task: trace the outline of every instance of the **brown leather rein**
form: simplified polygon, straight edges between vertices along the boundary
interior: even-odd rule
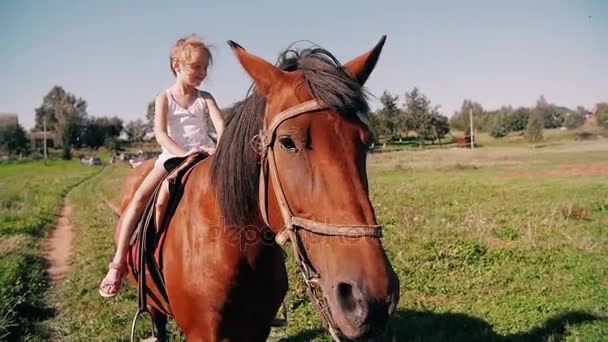
[[[328,109],[315,100],[310,100],[287,109],[277,114],[268,127],[264,126],[258,135],[253,138],[258,140],[256,148],[261,157],[261,166],[259,196],[260,209],[265,223],[270,227],[267,208],[268,176],[269,171],[274,190],[285,225],[275,237],[275,241],[282,246],[288,241],[292,242],[293,249],[296,260],[301,269],[308,293],[327,326],[330,333],[335,341],[340,341],[335,324],[328,305],[319,286],[320,277],[308,260],[305,249],[298,234],[301,229],[314,234],[326,236],[337,236],[354,238],[369,237],[378,238],[382,237],[382,228],[378,225],[353,225],[333,224],[311,220],[293,215],[285,197],[276,166],[273,147],[276,129],[285,121],[300,115],[326,109]]]

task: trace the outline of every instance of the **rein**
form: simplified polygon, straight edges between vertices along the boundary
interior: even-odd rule
[[[322,293],[319,283],[321,278],[311,265],[299,235],[300,230],[305,230],[311,233],[324,236],[336,236],[356,238],[367,237],[382,238],[382,228],[378,225],[353,225],[331,224],[295,216],[288,205],[280,180],[275,160],[273,145],[275,140],[276,129],[285,121],[300,115],[328,109],[315,100],[310,100],[287,109],[281,112],[270,122],[269,127],[264,126],[260,133],[253,138],[257,140],[258,153],[262,156],[260,162],[261,166],[259,194],[259,201],[262,217],[266,225],[270,227],[267,206],[269,175],[274,187],[274,190],[285,225],[275,237],[275,241],[282,246],[287,242],[291,241],[296,260],[301,270],[308,293],[324,321],[335,342],[340,340],[337,331],[338,330],[331,314],[329,306]]]

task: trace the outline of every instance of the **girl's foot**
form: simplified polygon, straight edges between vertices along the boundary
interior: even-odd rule
[[[123,265],[122,265],[113,262],[109,264],[109,270],[106,276],[103,280],[100,286],[99,291],[100,295],[105,298],[115,297],[122,288],[123,273],[124,269]]]

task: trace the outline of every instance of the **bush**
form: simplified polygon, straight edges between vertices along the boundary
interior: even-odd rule
[[[564,125],[569,129],[575,129],[580,127],[584,125],[585,121],[585,118],[580,113],[572,112],[567,116],[564,122]]]
[[[22,126],[18,124],[10,124],[5,126],[0,126],[0,147],[5,150],[10,154],[25,154],[29,153],[30,149],[30,144],[28,139],[27,134]]]
[[[541,141],[543,138],[543,120],[538,114],[534,114],[529,117],[526,127],[525,136],[528,141],[533,143]]]
[[[113,137],[107,137],[104,142],[104,146],[110,151],[116,150],[120,150],[121,149],[120,142],[119,140]]]
[[[491,136],[494,138],[502,138],[506,136],[509,132],[506,126],[501,124],[496,126],[495,126],[490,133],[490,137]]]
[[[61,158],[65,160],[71,160],[72,156],[71,151],[71,147],[69,144],[65,144],[62,146],[61,153]]]
[[[512,132],[520,131],[524,130],[528,122],[530,116],[532,116],[530,110],[526,108],[521,107],[516,110],[512,113],[507,116],[505,124],[508,130]]]

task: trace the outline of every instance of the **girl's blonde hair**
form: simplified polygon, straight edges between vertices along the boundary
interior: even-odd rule
[[[210,65],[212,62],[212,55],[210,50],[208,46],[199,38],[194,34],[192,34],[178,39],[174,46],[172,47],[170,55],[170,67],[172,72],[176,77],[176,73],[173,67],[173,61],[176,60],[179,62],[189,62],[194,52],[206,52],[209,60]]]

